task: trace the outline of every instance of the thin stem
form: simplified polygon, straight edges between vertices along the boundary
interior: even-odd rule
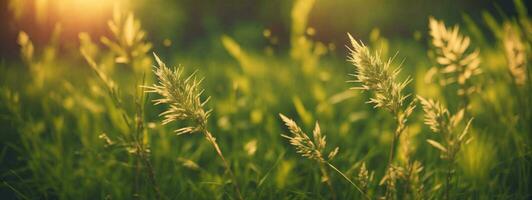
[[[144,138],[143,137],[144,123],[143,118],[144,108],[139,101],[139,99],[135,98],[136,111],[135,120],[135,134],[133,140],[137,150],[137,155],[138,159],[139,159],[144,163],[147,173],[149,179],[156,196],[156,199],[160,200],[162,197],[161,193],[156,180],[154,168],[153,167],[151,161],[146,153],[146,148],[143,142]],[[145,97],[141,94],[140,98],[141,100]],[[144,95],[144,92],[139,93]]]
[[[330,179],[330,176],[329,176],[327,171],[323,165],[324,164],[320,163],[320,169],[323,175],[326,180],[326,183],[328,187],[331,192],[333,199],[336,200],[337,198],[336,194],[332,185],[332,183]]]
[[[394,134],[394,135],[390,149],[389,158],[388,157],[388,162],[387,166],[390,166],[393,161],[396,147],[398,138],[397,134]]]
[[[234,183],[235,189],[240,200],[243,200],[243,198],[241,194],[239,185],[235,176],[230,168],[229,164],[228,163],[222,153],[222,152],[217,143],[216,140],[208,130],[204,129],[204,131],[203,132],[206,138],[212,145],[215,149],[217,153],[223,162],[224,166],[225,166],[226,170],[229,174]]]
[[[140,162],[140,151],[137,147],[136,151],[137,150],[136,156],[134,157],[135,167],[135,175],[133,178],[134,183],[133,186],[132,198],[135,199],[139,199],[139,196],[138,191],[140,187],[139,184],[139,178],[141,173],[140,168],[141,163]]]
[[[339,170],[333,165],[327,161],[325,161],[326,164],[338,173],[345,179],[355,188],[367,199],[371,199],[370,198],[367,194],[363,192],[361,188],[359,187],[343,173]]]
[[[146,154],[146,152],[140,136],[137,136],[135,140],[135,144],[137,152],[137,176],[139,172],[138,164],[139,166],[138,160],[141,160],[144,164],[145,169],[146,167],[147,174],[152,186],[156,196],[156,199],[161,199],[162,196],[155,177],[155,173],[153,167],[149,158]],[[143,130],[141,126],[139,130]]]
[[[161,199],[161,193],[156,181],[154,170],[152,166],[151,162],[144,152],[141,152],[140,154],[143,161],[147,169],[149,179],[152,184],[153,187],[152,187],[155,193],[156,197],[156,199]]]
[[[391,166],[395,155],[395,152],[398,140],[401,134],[404,129],[403,127],[404,127],[401,123],[399,114],[397,113],[399,112],[393,112],[396,117],[397,121],[397,127],[393,137],[392,142],[390,149],[388,161],[387,166],[387,170],[392,167]],[[390,195],[391,192],[389,187],[387,185],[386,190],[386,192],[385,192],[387,196]]]
[[[397,137],[395,134],[393,139],[390,150],[388,162],[386,170],[387,172],[392,166],[392,162],[394,158],[395,151],[395,147],[397,142]],[[391,189],[389,188],[389,184],[386,184],[385,192],[387,197],[390,196],[391,196]]]
[[[135,199],[139,199],[140,195],[138,191],[140,187],[140,180],[139,180],[141,173],[141,161],[143,156],[141,155],[143,150],[140,143],[139,143],[141,136],[141,131],[143,127],[142,125],[142,121],[138,120],[138,116],[136,116],[135,118],[136,120],[135,133],[132,137],[132,142],[133,140],[136,149],[135,158],[135,170],[134,189],[133,196]],[[139,108],[138,104],[136,107],[137,108],[136,112],[138,112],[135,114],[139,115],[140,112],[142,112]]]
[[[395,111],[391,113],[395,114],[394,115],[396,120],[396,128],[394,134],[394,135],[390,149],[390,152],[388,162],[388,166],[390,166],[395,156],[395,152],[397,144],[399,139],[406,127],[402,120],[402,119],[401,115],[399,111]]]
[[[451,188],[452,172],[452,160],[450,160],[448,164],[447,172],[446,183],[445,199],[448,200],[450,199],[451,192]]]

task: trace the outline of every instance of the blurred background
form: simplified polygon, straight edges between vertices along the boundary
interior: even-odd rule
[[[289,0],[232,0],[220,1],[198,0],[139,0],[135,1],[117,0],[3,0],[0,4],[0,25],[3,29],[0,33],[1,53],[2,59],[18,58],[16,38],[19,31],[24,30],[31,36],[34,43],[41,44],[47,42],[56,24],[61,24],[60,46],[64,49],[76,46],[78,32],[87,32],[97,39],[99,35],[109,35],[106,22],[111,18],[113,5],[119,4],[132,10],[137,15],[148,34],[148,40],[152,42],[156,49],[161,49],[165,41],[169,51],[177,53],[184,51],[203,51],[216,49],[223,50],[218,39],[220,35],[227,34],[239,39],[243,43],[252,48],[264,47],[263,30],[269,30],[276,39],[275,43],[278,49],[288,49],[290,32],[290,12],[293,2]],[[330,0],[316,2],[309,15],[309,26],[315,30],[313,39],[342,46],[346,39],[345,33],[349,32],[366,40],[372,29],[379,28],[382,36],[396,38],[412,37],[417,31],[427,32],[428,15],[445,20],[448,24],[457,24],[467,15],[475,21],[481,21],[483,12],[515,15],[512,0],[441,0],[435,1],[413,0],[390,1],[376,0]]]

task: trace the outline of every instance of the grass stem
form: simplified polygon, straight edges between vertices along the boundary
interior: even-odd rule
[[[228,172],[230,176],[233,181],[235,188],[235,190],[239,199],[242,200],[244,199],[240,191],[240,187],[237,180],[235,175],[233,173],[221,150],[218,145],[215,138],[214,138],[210,132],[205,129],[204,130],[203,132],[206,138],[212,145],[217,153],[221,159],[227,172]]]
[[[363,190],[359,187],[350,179],[343,173],[333,165],[331,163],[327,162],[324,162],[335,171],[338,173],[346,180],[356,189],[360,192],[365,199],[370,199],[370,198],[367,194],[363,192]]]

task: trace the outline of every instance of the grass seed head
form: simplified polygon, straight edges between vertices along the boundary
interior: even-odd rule
[[[288,139],[291,145],[295,147],[298,153],[307,158],[320,162],[324,162],[326,161],[324,157],[326,145],[326,137],[322,135],[321,130],[318,123],[316,123],[313,133],[313,140],[305,133],[301,129],[293,120],[281,114],[279,114],[281,118],[289,130],[292,134],[291,136],[285,135],[281,135]],[[338,146],[328,154],[327,160],[330,160],[334,158],[338,152]]]
[[[366,191],[369,185],[370,179],[369,172],[366,166],[366,165],[365,161],[361,166],[359,170],[358,177],[357,175],[357,180],[359,183],[359,184],[363,191]]]
[[[449,111],[440,103],[431,99],[428,100],[420,96],[417,97],[420,101],[422,105],[425,115],[424,123],[429,126],[432,131],[436,133],[441,132],[448,132],[447,128],[451,117]]]
[[[193,125],[174,130],[179,134],[191,133],[203,130],[210,113],[210,110],[206,111],[204,107],[209,98],[203,101],[200,98],[203,91],[200,87],[201,80],[196,79],[195,73],[193,73],[187,77],[182,76],[184,70],[180,67],[178,67],[173,70],[167,67],[165,63],[163,62],[154,54],[158,66],[154,67],[154,72],[158,79],[158,83],[151,86],[144,86],[147,88],[146,92],[159,94],[161,97],[153,101],[155,105],[164,104],[169,105],[168,109],[159,115],[164,116],[163,124],[167,124],[174,121],[185,120],[193,122]]]
[[[506,23],[504,27],[504,34],[503,43],[505,54],[507,60],[508,68],[515,81],[516,85],[524,85],[526,81],[527,77],[527,55],[526,48],[523,42],[519,31],[516,31],[514,27],[510,24]]]
[[[423,107],[425,118],[425,124],[429,126],[432,131],[442,135],[443,139],[441,142],[429,139],[426,141],[432,146],[441,151],[441,155],[443,159],[453,160],[463,144],[467,144],[469,140],[467,136],[471,125],[472,119],[469,120],[461,133],[457,133],[456,129],[464,117],[464,109],[462,109],[453,115],[440,103],[431,99],[427,100],[422,97],[418,96]]]
[[[379,52],[371,53],[368,47],[361,42],[356,41],[350,34],[348,34],[352,47],[349,48],[349,55],[348,59],[355,67],[355,74],[351,75],[356,79],[350,82],[360,83],[360,87],[355,87],[353,88],[373,92],[373,96],[368,103],[373,103],[375,108],[383,108],[393,113],[398,112],[402,107],[405,100],[410,95],[404,95],[403,90],[411,80],[410,77],[401,82],[396,81],[397,76],[401,69],[400,67],[392,70],[390,66],[393,60],[392,58],[385,62],[381,60]]]
[[[445,85],[453,83],[457,83],[460,85],[469,85],[465,88],[461,88],[457,91],[459,95],[465,95],[474,92],[475,88],[468,83],[472,77],[481,73],[479,51],[475,50],[471,52],[468,50],[470,43],[470,38],[461,34],[457,25],[451,28],[446,27],[443,21],[435,20],[432,16],[429,20],[429,32],[432,38],[432,42],[436,55],[436,61],[440,66],[437,70],[441,76],[440,84]]]

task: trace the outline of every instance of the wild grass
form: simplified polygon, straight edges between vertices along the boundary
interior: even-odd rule
[[[289,49],[285,51],[269,48],[263,51],[254,49],[239,36],[222,35],[216,44],[228,51],[197,54],[185,50],[151,56],[151,39],[134,14],[117,9],[108,24],[110,36],[93,41],[89,33],[80,33],[74,50],[64,52],[58,47],[56,39],[61,32],[61,26],[57,26],[48,44],[34,43],[31,32],[20,32],[18,37],[21,59],[14,62],[0,62],[0,125],[4,131],[0,135],[1,194],[6,198],[33,199],[365,199],[531,199],[531,131],[530,20],[523,2],[515,0],[517,17],[484,14],[484,23],[465,17],[465,23],[448,28],[442,20],[429,17],[428,32],[411,39],[386,38],[376,29],[370,33],[368,46],[361,42],[366,33],[349,34],[344,38],[349,47],[346,64],[344,53],[312,38],[319,31],[309,26],[309,14],[317,2],[310,0],[297,0],[290,13]],[[263,31],[268,43],[279,37],[274,30]],[[170,67],[176,60],[188,67]],[[422,78],[432,76],[436,82],[425,82]],[[400,50],[395,56],[390,56],[390,50]]]
[[[141,170],[144,170],[149,180],[154,192],[156,200],[163,198],[155,176],[155,172],[150,157],[150,149],[149,144],[145,138],[146,133],[144,115],[144,103],[146,100],[143,89],[132,88],[135,92],[132,102],[125,102],[121,90],[115,81],[104,71],[105,67],[97,64],[93,57],[96,52],[90,52],[91,42],[85,35],[81,34],[79,39],[86,43],[80,47],[80,52],[106,89],[108,94],[114,105],[118,110],[128,129],[119,136],[123,146],[129,153],[135,156],[135,183],[133,187],[132,198],[139,198],[139,180],[141,175]],[[145,53],[152,45],[144,41],[143,32],[131,13],[128,16],[124,26],[116,26],[121,21],[122,13],[115,11],[114,19],[109,22],[109,27],[114,34],[119,42],[114,42],[106,38],[102,38],[102,42],[108,46],[117,56],[114,62],[119,63],[130,64],[127,66],[132,68],[139,67],[138,63],[135,64],[132,60],[141,60],[146,58]],[[104,133],[97,137],[103,140],[109,145],[113,145],[113,141]],[[127,53],[127,49],[132,47],[143,48],[142,52],[137,52],[134,54]],[[132,114],[128,111],[127,104],[132,104],[134,108]],[[143,84],[146,80],[143,78],[139,84]],[[120,36],[124,31],[127,36]],[[125,37],[125,41],[120,39]]]
[[[319,125],[317,122],[313,131],[313,140],[305,133],[301,129],[293,120],[281,114],[279,114],[282,120],[293,135],[294,136],[282,135],[282,136],[288,139],[291,145],[295,147],[298,153],[307,158],[316,161],[320,166],[323,176],[324,182],[326,182],[330,189],[334,199],[336,199],[330,178],[327,171],[324,167],[324,165],[328,166],[341,175],[345,179],[357,190],[361,193],[363,197],[369,199],[369,198],[365,192],[343,173],[330,163],[338,153],[339,149],[340,148],[336,147],[327,153],[325,150],[326,146],[326,136],[322,136],[321,130]],[[328,156],[326,158],[324,154]]]
[[[171,70],[154,54],[158,66],[153,70],[158,79],[158,83],[151,86],[145,86],[146,92],[159,94],[161,98],[153,100],[154,105],[165,104],[170,107],[159,115],[164,117],[162,124],[167,124],[175,121],[184,120],[190,121],[192,125],[174,130],[178,135],[190,133],[202,133],[211,144],[222,161],[233,182],[237,194],[239,199],[243,199],[239,187],[237,180],[213,135],[209,131],[206,127],[207,120],[212,110],[205,110],[204,106],[210,98],[202,101],[200,98],[204,90],[200,89],[199,86],[202,80],[197,80],[194,73],[186,77],[182,77],[182,69],[178,68]]]
[[[411,81],[410,77],[403,81],[396,81],[397,77],[401,69],[399,67],[395,69],[390,69],[393,59],[383,62],[378,52],[372,54],[367,46],[360,42],[358,42],[349,34],[348,34],[352,47],[348,49],[350,52],[348,60],[355,66],[355,74],[352,75],[356,78],[351,82],[359,83],[361,87],[354,87],[353,89],[363,90],[371,92],[372,96],[367,103],[374,104],[374,108],[381,108],[391,113],[396,121],[396,128],[394,132],[389,154],[386,174],[381,184],[386,183],[385,199],[393,199],[396,188],[395,182],[398,178],[397,166],[392,165],[394,160],[398,143],[404,131],[407,127],[406,123],[408,118],[412,113],[416,106],[416,101],[412,100],[405,107],[405,101],[412,95],[408,94],[404,94],[403,90]]]
[[[472,120],[474,119],[469,119],[464,129],[460,132],[456,130],[458,126],[464,117],[464,109],[462,109],[457,113],[453,115],[440,103],[433,100],[427,100],[421,97],[418,97],[423,107],[425,118],[424,122],[432,131],[441,135],[443,141],[439,142],[431,139],[426,140],[428,143],[440,151],[442,159],[448,161],[445,194],[445,199],[453,199],[451,182],[454,174],[456,158],[463,145],[467,145],[472,139],[468,135]]]
[[[459,26],[457,25],[451,28],[447,28],[443,21],[439,21],[431,17],[429,20],[430,35],[432,38],[433,49],[436,55],[436,62],[439,66],[432,69],[438,72],[440,85],[444,86],[455,83],[459,85],[457,93],[462,99],[462,107],[467,111],[471,95],[478,89],[472,81],[473,77],[480,74],[482,71],[480,67],[481,61],[479,57],[479,50],[468,51],[471,40],[468,36],[462,35],[459,31]]]

